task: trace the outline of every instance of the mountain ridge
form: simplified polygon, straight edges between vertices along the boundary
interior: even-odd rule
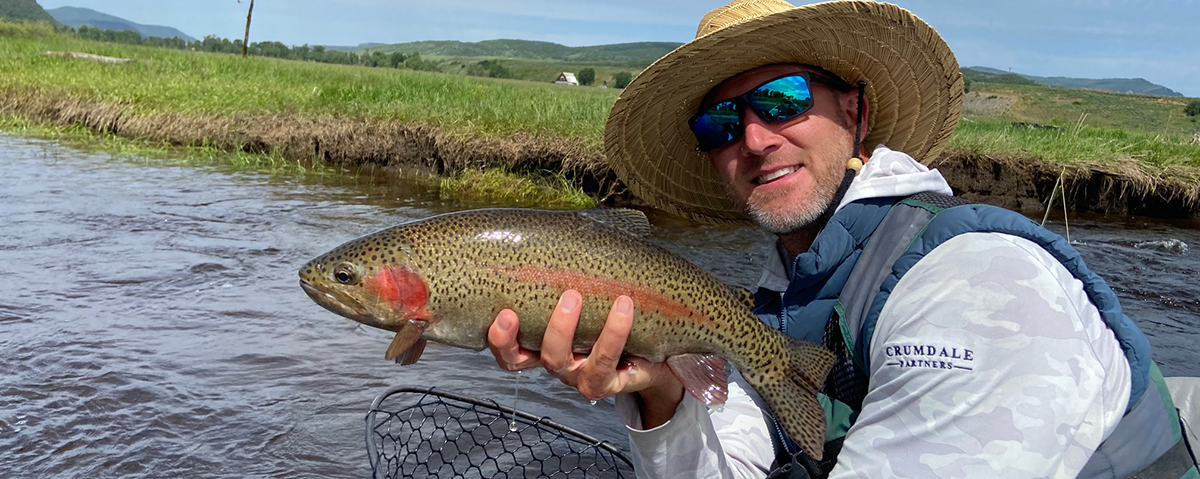
[[[172,27],[157,25],[144,25],[88,8],[65,6],[45,11],[60,23],[76,28],[85,25],[91,27],[118,31],[127,30],[137,31],[143,38],[152,36],[165,38],[178,37],[187,41],[195,41],[196,39],[187,35],[181,31]]]
[[[982,66],[973,66],[964,68],[965,69],[992,75],[1015,75],[1049,86],[1065,88],[1106,90],[1121,93],[1131,93],[1155,96],[1166,96],[1181,97],[1185,95],[1164,86],[1156,84],[1142,78],[1114,78],[1092,79],[1056,76],[1052,77],[1045,77],[1013,72]]]
[[[0,18],[18,21],[42,21],[57,25],[59,23],[34,0],[4,0],[0,5]]]

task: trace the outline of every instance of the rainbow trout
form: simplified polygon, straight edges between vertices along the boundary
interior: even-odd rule
[[[651,227],[641,212],[625,209],[598,209],[568,212],[515,209],[487,209],[446,214],[404,224],[352,240],[307,263],[300,271],[300,285],[315,302],[335,313],[367,325],[397,332],[384,357],[409,365],[419,358],[428,340],[473,350],[485,349],[488,329],[501,309],[513,309],[520,319],[518,342],[526,349],[538,351],[551,312],[566,289],[576,289],[584,298],[573,346],[577,352],[587,353],[604,326],[610,307],[619,294],[632,298],[636,311],[624,353],[667,364],[693,396],[711,405],[725,402],[727,386],[723,359],[733,364],[763,399],[792,439],[819,458],[823,450],[825,415],[816,397],[834,357],[824,347],[795,340],[762,323],[747,305],[746,291],[729,287],[695,265],[642,239]]]

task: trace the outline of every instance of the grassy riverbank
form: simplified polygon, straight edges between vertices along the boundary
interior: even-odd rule
[[[179,146],[123,137],[113,133],[98,131],[78,124],[60,125],[32,120],[20,114],[0,112],[0,131],[28,137],[51,140],[79,149],[171,165],[212,166],[230,171],[249,170],[273,174],[317,176],[356,176],[362,174],[362,170],[329,166],[320,162],[286,158],[275,151],[257,153],[217,148],[210,145],[192,146]],[[596,205],[596,201],[562,174],[530,175],[515,174],[502,168],[490,168],[482,170],[465,170],[444,176],[431,175],[425,172],[390,172],[420,184],[424,183],[443,198],[457,200],[475,200],[484,199],[517,207],[546,207],[572,209],[588,208]]]
[[[361,166],[418,169],[445,176],[494,168],[580,188],[598,198],[619,197],[623,189],[603,160],[601,139],[605,117],[620,91],[390,69],[322,64],[83,41],[39,25],[0,23],[0,110],[40,123],[78,126],[152,144],[198,147],[276,156],[285,160],[344,167]],[[946,155],[931,160],[966,197],[1029,209],[1045,199],[1063,166],[1067,169],[1069,199],[1076,209],[1178,216],[1194,216],[1200,207],[1200,141],[1192,137],[1200,126],[1156,98],[1125,95],[1063,100],[1062,89],[975,84],[979,102],[971,103]],[[135,60],[127,63],[111,64],[42,55],[46,51],[78,51]],[[1012,126],[1014,120],[1061,126],[1061,130],[1030,129]]]

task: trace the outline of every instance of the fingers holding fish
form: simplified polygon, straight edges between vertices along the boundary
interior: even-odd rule
[[[579,321],[582,299],[580,294],[574,290],[566,290],[560,298],[550,317],[543,337],[540,354],[542,363],[549,373],[557,377],[565,383],[574,387],[577,383],[575,379],[577,369],[585,362],[587,356],[574,353],[574,338]]]
[[[653,363],[642,358],[623,353],[632,328],[634,316],[634,305],[632,299],[623,295],[619,296],[611,307],[602,329],[588,354],[573,353],[572,348],[579,318],[575,306],[578,293],[570,290],[563,295],[560,305],[551,316],[543,342],[542,361],[549,372],[557,377],[564,383],[575,388],[586,398],[596,400],[619,393],[636,392],[654,388],[670,387],[673,382],[679,390],[683,390],[668,368],[663,363]]]
[[[597,339],[588,358],[587,369],[597,371],[608,371],[615,370],[620,362],[625,345],[632,327],[633,315],[633,302],[628,296],[620,295],[612,306],[601,334]]]
[[[622,295],[614,302],[601,333],[597,339],[585,361],[578,370],[575,387],[588,399],[599,399],[623,391],[629,380],[629,370],[627,365],[622,363],[622,355],[632,326],[633,314],[633,303],[629,297]]]
[[[509,309],[504,309],[498,315],[488,330],[488,346],[496,359],[498,365],[503,369],[511,371],[521,371],[535,367],[541,363],[539,354],[520,347],[517,339],[519,328],[519,321],[515,312]]]

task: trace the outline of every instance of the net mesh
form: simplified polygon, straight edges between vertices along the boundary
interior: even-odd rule
[[[493,401],[484,401],[447,392],[416,388],[393,388],[377,398],[366,418],[368,455],[375,479],[439,477],[444,478],[633,478],[631,462],[615,447],[545,418],[500,406]]]

